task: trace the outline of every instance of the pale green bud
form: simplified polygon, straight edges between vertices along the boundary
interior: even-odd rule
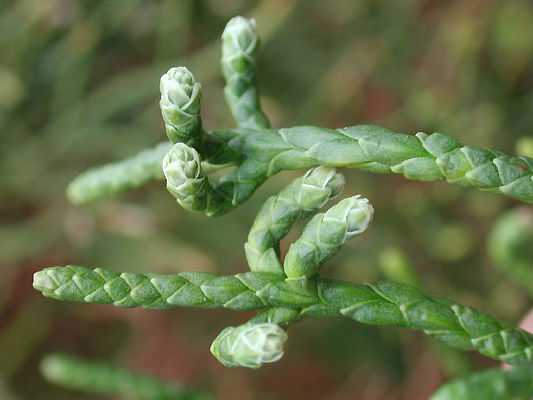
[[[373,218],[374,210],[368,199],[358,195],[357,195],[340,202],[336,207],[335,211],[330,213],[329,212],[325,215],[334,218],[341,215],[346,222],[346,240],[347,240],[358,234],[363,233],[368,227]]]
[[[195,198],[201,197],[205,190],[205,186],[207,183],[206,178],[201,169],[201,160],[197,151],[183,143],[176,143],[169,151],[164,158],[162,164],[163,170],[167,183],[167,188],[172,195],[180,202],[186,202]]]
[[[282,358],[283,354],[283,346],[287,339],[287,334],[282,328],[275,324],[271,323],[263,323],[255,324],[250,323],[235,327],[229,327],[223,330],[214,341],[211,346],[211,353],[224,365],[228,367],[237,367],[258,368],[267,363],[275,362]]]
[[[174,67],[161,77],[160,84],[161,97],[160,106],[168,137],[174,143],[180,142],[189,143],[197,139],[198,133],[200,126],[200,109],[201,85],[195,79],[192,73],[186,67]]]
[[[303,178],[301,193],[298,200],[304,210],[310,209],[313,210],[320,208],[329,200],[341,193],[344,187],[345,181],[343,175],[336,172],[335,168],[320,166],[307,171]]]
[[[258,47],[259,41],[257,33],[255,20],[238,16],[233,18],[228,22],[222,35],[223,45],[223,61],[234,58],[236,63],[229,62],[236,71],[241,71],[239,64],[243,61],[239,61],[238,58],[243,57],[247,58],[250,63],[255,61],[251,58]],[[244,66],[247,64],[243,64],[240,66]]]

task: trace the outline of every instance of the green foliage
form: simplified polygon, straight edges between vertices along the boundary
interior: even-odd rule
[[[231,157],[235,151],[246,159],[236,171],[223,177],[220,184],[226,198],[231,199],[231,205],[212,215],[217,215],[239,205],[250,197],[256,189],[269,177],[281,171],[306,168],[321,165],[333,167],[355,168],[377,173],[399,173],[408,179],[422,181],[432,181],[445,180],[450,183],[500,193],[527,203],[533,202],[533,159],[506,155],[500,152],[462,145],[454,139],[441,133],[409,135],[399,134],[377,126],[359,125],[335,130],[308,126],[269,130],[231,129],[209,132],[205,139],[221,145],[218,151],[227,152]],[[117,192],[129,186],[118,187]]]
[[[340,193],[344,184],[344,177],[333,169],[325,167],[319,167],[309,171],[302,177],[296,180],[278,194],[267,199],[259,212],[249,233],[245,249],[247,260],[252,271],[262,272],[283,273],[283,269],[279,260],[279,247],[281,239],[287,234],[292,226],[297,220],[306,218],[314,211],[322,207],[327,201]]]
[[[312,126],[272,129],[260,106],[256,80],[256,52],[259,45],[254,22],[238,17],[231,20],[223,34],[222,68],[226,82],[225,95],[238,128],[203,132],[200,116],[200,85],[185,68],[172,69],[161,79],[161,108],[167,134],[174,145],[161,144],[165,151],[152,151],[117,164],[90,171],[72,183],[68,192],[73,201],[84,202],[116,193],[165,176],[168,190],[185,209],[213,216],[222,215],[243,203],[270,177],[281,171],[317,167],[265,203],[252,228],[245,249],[252,272],[225,276],[195,272],[166,275],[147,273],[121,273],[75,266],[47,268],[35,274],[34,287],[48,297],[60,300],[159,309],[177,307],[219,307],[237,310],[261,310],[260,314],[241,326],[224,329],[212,344],[212,353],[225,365],[256,368],[283,356],[284,328],[305,317],[341,316],[370,325],[390,325],[420,330],[459,350],[473,349],[488,357],[512,364],[532,362],[533,335],[519,329],[511,328],[472,308],[427,296],[418,289],[401,283],[355,284],[321,278],[319,268],[351,237],[364,231],[372,218],[373,208],[366,199],[356,196],[345,199],[309,221],[302,234],[291,246],[283,263],[280,257],[280,242],[297,220],[306,218],[339,192],[344,180],[332,167],[354,168],[376,173],[395,173],[415,181],[440,181],[500,193],[527,203],[533,203],[533,159],[506,155],[501,152],[463,145],[456,140],[442,133],[405,135],[372,125],[359,125],[338,129],[329,129]],[[232,165],[236,168],[216,180],[209,176],[209,165],[216,169]]]
[[[373,209],[366,198],[355,196],[343,200],[331,208],[325,213],[315,215],[306,226],[300,238],[291,244],[284,261],[284,271],[288,279],[298,279],[314,277],[317,273],[322,264],[338,252],[344,243],[356,235],[363,233],[367,228],[373,216]]]
[[[442,300],[432,299],[413,287],[395,283],[385,283],[361,285],[316,278],[312,279],[289,280],[278,274],[255,272],[219,277],[206,273],[183,273],[172,275],[117,273],[101,269],[92,270],[84,267],[68,266],[47,268],[35,274],[34,287],[48,297],[64,301],[105,304],[111,304],[121,307],[142,307],[150,309],[166,309],[176,307],[219,307],[242,311],[263,309],[269,307],[283,307],[298,310],[302,316],[322,317],[329,316],[343,316],[365,324],[380,325],[391,325],[420,330],[454,347],[465,349],[474,349],[486,356],[512,364],[530,361],[533,348],[533,335],[516,328],[509,328],[490,317],[474,309]]]
[[[42,359],[41,368],[42,373],[46,379],[55,384],[68,388],[81,391],[100,394],[119,395],[129,399],[148,400],[209,400],[210,396],[182,387],[163,382],[151,377],[132,373],[126,370],[117,368],[105,363],[84,360],[63,354],[51,354]]]

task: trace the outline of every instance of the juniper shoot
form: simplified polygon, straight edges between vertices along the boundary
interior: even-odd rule
[[[406,284],[385,282],[361,284],[326,279],[319,275],[325,262],[335,255],[347,240],[364,232],[372,220],[373,208],[368,200],[360,196],[343,199],[323,213],[316,212],[341,193],[345,178],[334,168],[354,168],[377,173],[394,173],[416,181],[446,181],[450,183],[498,193],[528,203],[533,203],[533,159],[465,145],[442,133],[406,135],[373,125],[358,125],[335,129],[307,126],[272,128],[261,106],[257,83],[256,59],[259,42],[254,22],[238,16],[229,22],[223,34],[222,69],[226,81],[225,96],[238,128],[204,130],[200,114],[201,86],[190,71],[182,67],[172,68],[161,78],[161,112],[169,140],[130,159],[86,172],[72,182],[67,191],[70,201],[84,203],[137,187],[151,180],[165,179],[168,191],[183,208],[210,216],[223,215],[246,201],[262,183],[280,171],[306,169],[307,173],[276,195],[269,198],[259,212],[250,231],[244,251],[251,271],[227,276],[217,276],[209,273],[189,272],[170,275],[119,272],[75,266],[45,268],[34,275],[34,287],[46,296],[58,300],[152,309],[179,307],[223,308],[243,311],[258,310],[258,314],[240,326],[223,329],[211,346],[212,354],[226,366],[256,368],[281,358],[290,325],[304,318],[343,317],[365,324],[394,326],[419,330],[455,348],[476,351],[493,359],[515,365],[527,364],[533,359],[533,335],[505,324],[472,308],[426,295],[419,289]],[[280,257],[279,243],[296,221],[312,216],[300,237],[291,245],[285,258]],[[217,180],[210,177],[210,171],[228,168],[232,169]],[[456,389],[444,389],[435,398],[447,398],[446,393]],[[514,374],[501,378],[509,382]]]

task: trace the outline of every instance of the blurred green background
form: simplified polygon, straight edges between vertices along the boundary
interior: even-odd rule
[[[258,66],[263,104],[275,127],[310,124],[332,127],[371,122],[405,133],[443,131],[465,143],[515,153],[518,139],[533,134],[533,2],[525,0],[432,1],[208,0],[0,0],[0,399],[99,399],[103,397],[64,390],[44,382],[38,368],[41,357],[51,351],[62,351],[83,357],[106,360],[160,377],[213,391],[219,399],[425,399],[442,381],[492,364],[481,357],[450,351],[417,333],[391,328],[368,327],[341,320],[306,321],[291,328],[288,350],[282,362],[255,371],[222,368],[209,354],[209,344],[223,327],[240,323],[250,315],[218,311],[180,310],[165,312],[115,309],[111,307],[62,304],[43,298],[31,288],[31,274],[43,266],[70,263],[133,271],[173,272],[198,270],[229,274],[246,270],[243,246],[255,213],[268,195],[279,190],[300,172],[284,173],[270,180],[243,207],[216,220],[182,211],[160,182],[122,196],[80,208],[69,205],[63,191],[69,181],[86,168],[126,157],[165,138],[158,106],[158,78],[171,66],[186,65],[204,85],[203,116],[207,128],[232,126],[231,118],[223,101],[219,38],[229,17],[240,14],[256,18],[263,45]],[[442,183],[421,184],[398,177],[347,171],[347,194],[362,193],[376,208],[375,222],[366,234],[349,243],[328,267],[327,275],[356,282],[389,279],[417,282],[432,295],[450,297],[516,324],[532,304],[526,290],[504,279],[487,257],[486,235],[498,215],[518,204],[497,195],[462,189]],[[518,146],[518,151],[528,153],[528,146]],[[297,228],[285,244],[297,237]]]

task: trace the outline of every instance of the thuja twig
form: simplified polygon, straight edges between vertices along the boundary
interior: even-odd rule
[[[148,400],[209,400],[212,396],[186,388],[163,382],[157,379],[139,374],[135,374],[123,369],[114,367],[106,363],[89,361],[62,354],[52,354],[45,357],[41,364],[41,371],[45,378],[53,383],[69,388],[92,393],[116,395],[121,395],[131,399]]]
[[[88,303],[109,304],[121,307],[141,307],[151,309],[166,309],[177,307],[225,308],[235,310],[259,310],[271,307],[282,307],[297,311],[300,316],[320,317],[343,316],[365,324],[378,325],[390,325],[420,330],[454,347],[462,349],[473,349],[488,357],[512,364],[533,360],[533,335],[516,328],[507,327],[496,320],[472,308],[437,299],[432,299],[413,287],[396,283],[356,284],[319,278],[291,281],[278,274],[254,272],[219,277],[206,273],[183,273],[172,275],[121,273],[75,266],[45,268],[34,275],[34,287],[48,297],[59,300]]]
[[[261,109],[256,78],[256,56],[259,46],[259,39],[256,32],[255,21],[238,16],[229,21],[222,35],[222,56],[221,63],[226,85],[224,90],[227,102],[234,118],[240,127],[251,128],[269,128],[270,124],[266,116]]]
[[[378,173],[398,173],[411,180],[430,181],[446,180],[450,183],[500,193],[527,203],[533,203],[533,159],[506,155],[498,152],[462,145],[454,139],[441,133],[409,135],[399,134],[377,126],[360,125],[334,130],[315,127],[297,127],[272,130],[230,129],[210,132],[206,138],[218,142],[222,141],[224,151],[241,153],[245,167],[240,172],[247,172],[251,179],[246,191],[237,186],[227,195],[234,200],[231,206],[236,207],[245,200],[269,177],[283,170],[301,169],[319,165],[334,167],[356,168]]]
[[[528,363],[533,357],[533,335],[516,328],[510,328],[472,308],[428,297],[416,288],[398,283],[354,284],[320,278],[319,273],[322,264],[337,252],[346,240],[366,230],[374,211],[366,199],[356,196],[341,201],[324,213],[318,214],[307,224],[301,237],[291,245],[285,260],[279,259],[279,242],[297,219],[307,217],[340,192],[344,180],[332,167],[356,168],[378,173],[398,173],[409,179],[424,181],[446,180],[451,183],[497,192],[527,202],[533,202],[533,158],[508,156],[502,153],[462,145],[452,138],[441,133],[409,135],[399,134],[377,126],[361,125],[334,130],[309,126],[266,130],[268,123],[260,107],[255,78],[255,55],[257,40],[254,23],[237,18],[230,23],[224,35],[223,66],[227,81],[226,97],[239,128],[203,132],[199,115],[200,86],[186,69],[171,69],[161,80],[162,108],[167,134],[174,144],[168,149],[162,164],[168,190],[184,208],[211,216],[221,215],[242,203],[269,177],[281,171],[316,167],[276,196],[270,198],[260,212],[249,235],[245,250],[252,272],[220,277],[206,273],[183,273],[170,275],[123,273],[73,266],[47,268],[35,274],[34,287],[48,297],[60,300],[157,309],[176,307],[219,307],[237,310],[261,310],[260,314],[241,326],[226,329],[213,341],[212,352],[223,364],[256,368],[281,357],[286,335],[282,329],[305,317],[341,316],[371,325],[391,325],[420,330],[458,349],[473,349],[489,357],[512,364]],[[128,169],[143,164],[136,161],[119,164],[113,171],[116,181],[112,186],[101,170],[93,171],[88,196],[84,198],[84,177],[74,182],[79,203],[131,187]],[[217,181],[209,179],[209,167],[222,168],[229,165],[236,167]],[[153,173],[137,182],[161,177]]]
[[[341,246],[350,238],[365,231],[369,224],[373,215],[373,209],[366,198],[356,196],[342,200],[325,213],[315,215],[306,226],[300,238],[291,244],[284,261],[284,272],[288,279],[297,279],[310,278],[316,275],[323,264],[340,250]]]
[[[508,196],[527,202],[533,202],[533,160],[526,157],[512,157],[496,152],[462,145],[454,139],[441,133],[434,133],[430,135],[419,133],[415,136],[399,134],[380,127],[368,125],[361,125],[334,130],[314,127],[298,127],[264,131],[245,129],[236,129],[212,132],[211,136],[224,141],[227,149],[241,153],[249,163],[253,163],[263,172],[262,179],[257,181],[257,186],[265,179],[280,171],[323,165],[334,167],[357,168],[373,172],[402,174],[409,179],[425,181],[446,180],[451,183],[502,193]],[[233,196],[238,199],[245,196]]]
[[[323,214],[317,214],[307,225],[301,237],[291,246],[282,266],[279,257],[279,242],[285,236],[296,221],[309,215],[343,190],[344,178],[333,169],[325,167],[318,167],[307,172],[303,177],[296,180],[280,193],[269,198],[260,211],[251,229],[245,249],[251,270],[273,273],[286,279],[305,289],[308,284],[308,279],[317,276],[320,266],[329,258],[335,254],[346,240],[366,230],[373,214],[373,209],[368,200],[357,196],[343,200]],[[287,338],[281,329],[301,319],[303,315],[297,311],[288,307],[272,307],[241,326],[225,328],[211,345],[211,353],[222,363],[227,366],[241,366],[259,368],[263,363],[276,361],[283,356],[283,344]],[[267,337],[271,340],[260,339]]]
[[[525,287],[533,294],[533,215],[529,209],[519,208],[506,213],[497,220],[489,235],[488,246],[489,253],[493,261],[494,266],[510,277],[516,283]]]
[[[159,179],[163,179],[163,172],[161,168],[161,160],[171,147],[170,143],[165,142],[157,145],[153,148],[142,151],[135,156],[124,160],[94,169],[89,170],[80,175],[70,183],[67,189],[67,196],[70,201],[77,204],[81,203],[85,203],[120,192],[139,187],[152,180]]]
[[[313,212],[323,206],[327,201],[340,193],[344,184],[344,177],[333,169],[325,167],[320,167],[309,171],[302,177],[296,180],[278,194],[267,199],[256,217],[248,236],[248,240],[245,244],[245,250],[248,263],[252,271],[263,272],[283,273],[283,269],[279,260],[279,244],[281,240],[289,231],[292,226],[297,220],[306,218]]]
[[[255,24],[238,16],[228,24],[223,36],[223,70],[226,81],[226,98],[235,119],[241,128],[202,132],[199,113],[200,105],[200,85],[185,68],[172,69],[161,79],[162,111],[168,136],[174,142],[184,142],[200,152],[200,161],[208,161],[212,164],[234,163],[239,167],[213,184],[224,199],[208,211],[208,215],[219,215],[241,204],[268,178],[280,171],[307,168],[320,165],[334,167],[355,168],[377,173],[398,173],[409,179],[423,181],[435,181],[444,180],[451,183],[500,193],[527,203],[533,203],[533,159],[506,155],[501,152],[463,145],[453,138],[441,133],[408,135],[396,133],[378,126],[362,125],[338,129],[328,129],[310,126],[266,130],[269,124],[261,109],[256,84],[255,57],[258,45]],[[140,179],[133,173],[130,184],[127,169],[141,164],[135,156],[131,161],[119,163],[114,172],[113,185],[109,184],[109,168],[91,170],[89,180],[85,174],[74,180],[69,191],[71,200],[81,203],[90,201],[141,185],[151,179],[160,179],[162,174],[150,173]],[[86,189],[89,195],[83,196]]]
[[[533,370],[530,365],[521,367],[515,367],[509,370],[493,369],[474,374],[466,378],[458,379],[441,387],[431,398],[431,400],[501,400],[505,399],[522,400],[530,400],[533,395]]]

